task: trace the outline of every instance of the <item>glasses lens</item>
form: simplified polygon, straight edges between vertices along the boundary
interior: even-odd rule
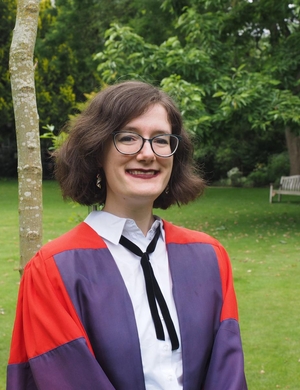
[[[134,154],[138,152],[141,148],[143,143],[143,140],[141,136],[137,134],[128,132],[121,132],[114,135],[114,142],[116,147],[119,151],[120,152],[126,154]]]
[[[174,154],[177,149],[179,141],[177,137],[175,135],[167,134],[165,135],[161,135],[157,136],[152,139],[152,146],[153,150],[157,155],[166,157],[171,155]]]

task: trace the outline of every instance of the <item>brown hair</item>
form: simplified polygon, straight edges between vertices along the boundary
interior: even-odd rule
[[[154,207],[165,209],[174,204],[186,204],[193,200],[203,192],[205,185],[203,180],[195,171],[192,158],[192,143],[183,127],[181,114],[171,98],[161,90],[149,84],[138,81],[126,81],[106,88],[98,93],[91,101],[88,106],[67,129],[69,136],[63,144],[54,154],[56,161],[55,176],[61,186],[63,198],[69,198],[83,205],[104,204],[106,199],[106,183],[104,171],[101,167],[104,147],[112,132],[119,130],[130,121],[144,113],[152,104],[160,104],[165,108],[172,128],[172,133],[181,135],[181,140],[178,148],[174,156],[173,167],[169,183],[169,189],[168,193],[163,192],[154,202]],[[101,191],[96,185],[96,177],[99,173],[101,177]]]

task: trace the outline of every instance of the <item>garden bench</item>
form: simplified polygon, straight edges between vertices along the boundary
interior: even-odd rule
[[[296,195],[300,196],[300,175],[296,175],[292,176],[282,176],[280,180],[280,184],[278,189],[274,189],[272,184],[270,184],[270,195],[269,199],[271,204],[273,198],[277,193],[278,197],[278,201],[280,201],[280,197],[282,194],[287,195]]]

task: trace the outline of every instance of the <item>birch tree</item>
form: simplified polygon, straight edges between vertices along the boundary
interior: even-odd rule
[[[20,273],[22,274],[25,265],[28,261],[40,247],[42,243],[42,168],[40,152],[39,125],[39,119],[37,109],[34,76],[34,71],[33,56],[37,32],[39,9],[39,0],[18,0],[16,20],[10,51],[9,68],[10,72],[16,131],[18,154],[18,180],[19,202],[19,228],[20,250]]]

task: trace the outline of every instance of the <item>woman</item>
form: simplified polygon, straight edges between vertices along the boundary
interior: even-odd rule
[[[214,239],[202,233],[174,226],[153,214],[153,207],[165,209],[174,204],[186,204],[202,193],[204,186],[202,179],[194,173],[191,156],[192,146],[183,128],[180,114],[170,97],[160,90],[146,83],[130,81],[109,87],[99,93],[72,126],[68,139],[56,154],[56,177],[60,184],[64,198],[70,198],[83,205],[101,204],[102,211],[94,211],[78,226],[61,237],[45,245],[27,265],[21,284],[8,370],[8,390],[25,389],[39,389],[168,390],[242,390],[246,389],[241,342],[237,317],[237,308],[229,260],[224,248]]]

